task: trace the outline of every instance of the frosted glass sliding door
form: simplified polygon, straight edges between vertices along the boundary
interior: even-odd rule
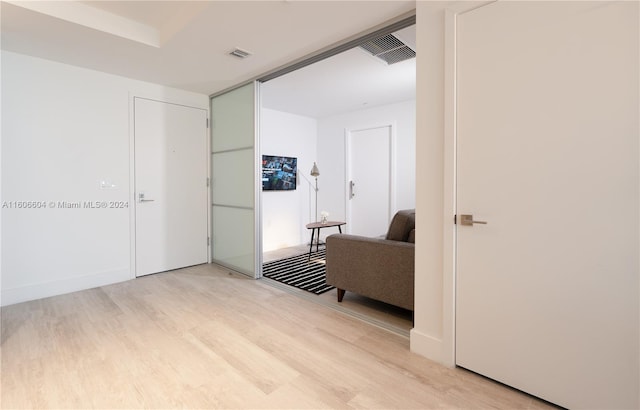
[[[212,258],[214,262],[256,278],[261,276],[261,262],[259,212],[259,186],[258,159],[259,149],[257,132],[258,128],[258,97],[259,83],[255,82],[211,98],[212,162]]]

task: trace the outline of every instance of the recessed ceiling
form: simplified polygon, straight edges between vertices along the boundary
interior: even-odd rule
[[[169,1],[79,1],[77,2],[92,7],[157,28],[161,29],[173,24],[177,17],[181,20],[180,16],[189,15],[192,17],[203,11],[207,6],[207,2],[201,1],[180,1],[180,8],[176,7],[175,2]]]
[[[1,47],[5,50],[173,87],[209,94],[231,87],[350,37],[412,11],[415,7],[415,1],[390,0],[386,1],[100,1],[69,2],[65,1],[1,2]],[[236,47],[252,51],[252,56],[242,60],[228,54]]]
[[[179,31],[185,27],[195,17],[206,9],[208,5],[206,1],[180,1],[180,7],[176,7],[175,1],[81,1],[78,2],[97,9],[143,24],[156,30],[159,34],[160,44],[163,44]]]

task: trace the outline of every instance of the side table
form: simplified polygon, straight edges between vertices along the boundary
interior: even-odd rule
[[[312,230],[311,240],[310,245],[309,256],[308,260],[310,261],[312,251],[313,243],[314,238],[317,230],[317,235],[318,241],[316,244],[316,252],[319,248],[320,229],[330,227],[338,227],[339,233],[342,233],[341,226],[346,224],[346,222],[336,221],[328,221],[323,223],[319,222],[310,223],[306,225],[306,228]]]

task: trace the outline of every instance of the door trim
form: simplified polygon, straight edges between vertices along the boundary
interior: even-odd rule
[[[456,126],[457,116],[457,81],[457,61],[456,24],[457,12],[446,9],[444,23],[444,148],[443,214],[443,322],[442,361],[449,366],[454,367],[456,362],[455,348],[456,336],[455,332],[456,326],[456,280],[457,276],[456,258],[457,226],[454,221],[457,210],[457,177],[456,173],[457,165],[457,130]]]
[[[390,181],[389,190],[389,213],[388,218],[390,219],[396,211],[396,138],[397,123],[394,120],[390,122],[376,123],[376,124],[358,127],[346,128],[344,133],[345,139],[345,179],[344,183],[345,191],[345,216],[347,224],[346,227],[346,233],[350,234],[352,233],[350,225],[351,217],[351,204],[349,198],[349,182],[351,179],[351,168],[350,164],[351,152],[351,140],[353,132],[370,130],[373,129],[388,127],[390,128],[389,167],[389,177]]]
[[[433,349],[435,356],[431,355],[428,357],[438,357],[439,362],[450,367],[456,367],[456,304],[457,270],[456,260],[457,256],[457,226],[454,219],[457,213],[457,94],[457,16],[488,5],[495,1],[485,1],[480,4],[466,4],[444,9],[444,45],[443,49],[444,71],[444,104],[443,179],[443,228],[442,235],[443,245],[442,254],[443,258],[442,263],[442,337],[439,350]]]

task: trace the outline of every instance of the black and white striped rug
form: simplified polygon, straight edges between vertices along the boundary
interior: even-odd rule
[[[326,250],[323,249],[311,254],[311,259],[309,262],[309,254],[307,253],[293,257],[267,262],[263,264],[263,276],[291,286],[292,286],[317,294],[321,294],[335,288],[326,284],[326,275],[325,262]]]

